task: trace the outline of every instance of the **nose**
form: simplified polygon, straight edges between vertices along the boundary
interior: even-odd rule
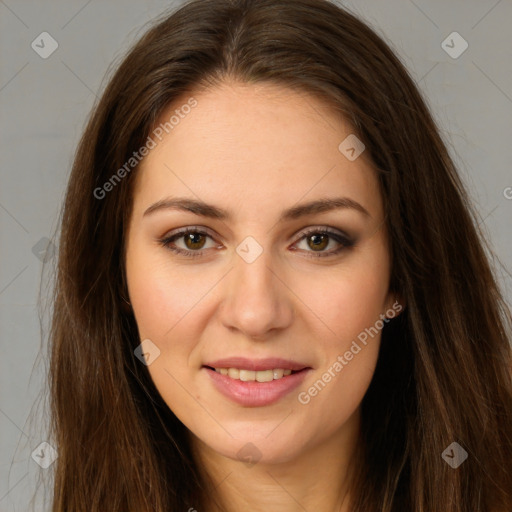
[[[270,252],[265,251],[254,261],[249,263],[235,253],[234,260],[234,268],[226,277],[223,300],[219,314],[223,325],[231,331],[238,330],[248,338],[256,340],[264,340],[277,330],[281,330],[290,325],[293,319],[293,294],[287,284],[283,272],[272,268],[272,258]]]

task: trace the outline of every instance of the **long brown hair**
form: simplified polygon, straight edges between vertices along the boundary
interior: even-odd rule
[[[209,487],[198,468],[188,441],[188,432],[159,395],[146,368],[133,354],[140,341],[132,312],[123,305],[127,296],[124,268],[125,231],[131,212],[135,165],[104,194],[96,193],[147,139],[164,109],[175,99],[232,78],[242,83],[270,82],[309,93],[325,100],[352,125],[374,163],[384,200],[393,258],[391,287],[403,297],[407,307],[401,315],[384,327],[376,373],[362,404],[361,455],[352,491],[354,512],[499,512],[512,510],[512,359],[510,341],[512,320],[490,263],[492,253],[478,225],[478,218],[426,104],[404,66],[381,38],[351,13],[325,0],[193,0],[157,20],[123,59],[94,108],[76,153],[63,210],[50,344],[51,431],[59,456],[55,463],[53,512],[123,512],[204,510]],[[468,460],[455,469],[444,461],[441,453],[455,441],[468,453]]]

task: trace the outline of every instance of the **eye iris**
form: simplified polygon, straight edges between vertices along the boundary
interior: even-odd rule
[[[202,235],[198,233],[189,233],[185,235],[185,245],[190,249],[199,249],[203,247],[205,241],[205,237]],[[202,238],[202,241],[197,241],[198,238]]]
[[[329,236],[325,234],[315,234],[308,237],[308,241],[313,241],[313,247],[309,244],[311,248],[318,249],[324,249],[328,244],[328,240]]]

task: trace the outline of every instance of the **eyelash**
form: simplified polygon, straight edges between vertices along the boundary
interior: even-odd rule
[[[306,257],[318,258],[334,256],[354,246],[355,242],[346,236],[339,233],[328,228],[316,228],[302,232],[298,242],[312,234],[327,235],[332,238],[342,246],[337,249],[328,252],[316,253],[313,251],[305,251],[314,253]],[[189,227],[168,236],[158,240],[160,244],[167,249],[177,254],[191,258],[200,257],[209,249],[194,251],[184,250],[171,245],[174,241],[191,233],[207,236],[213,239],[210,234],[198,228]]]

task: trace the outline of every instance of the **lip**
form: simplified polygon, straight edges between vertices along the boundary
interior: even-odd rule
[[[235,368],[256,371],[261,371],[278,368],[281,369],[289,369],[293,371],[297,371],[310,368],[307,364],[281,358],[250,359],[242,357],[230,357],[204,363],[204,366],[215,368]]]
[[[232,379],[228,375],[223,375],[209,368],[202,368],[212,380],[214,385],[219,392],[229,399],[236,403],[245,407],[260,407],[270,405],[276,402],[288,394],[302,383],[304,379],[311,369],[305,369],[273,381],[260,383],[255,381],[243,381]]]

